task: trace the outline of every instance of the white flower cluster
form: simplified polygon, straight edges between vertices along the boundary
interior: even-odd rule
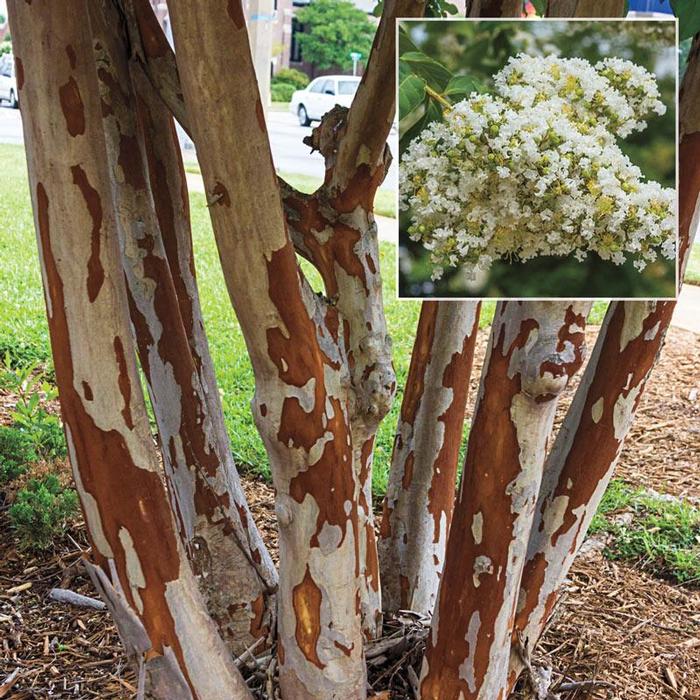
[[[399,178],[401,208],[413,211],[409,235],[430,251],[434,280],[442,276],[445,267],[487,268],[495,259],[516,256],[523,261],[539,255],[573,255],[581,261],[589,251],[621,265],[629,254],[640,271],[660,253],[670,260],[675,256],[675,191],[643,179],[642,173],[621,151],[615,139],[645,128],[648,116],[665,112],[653,74],[630,62],[611,57],[593,66],[585,60],[518,55],[495,76],[496,95],[472,95],[446,112],[444,122],[432,122],[410,145],[402,157]]]

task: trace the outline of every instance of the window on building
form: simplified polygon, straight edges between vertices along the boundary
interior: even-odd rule
[[[301,63],[303,60],[300,44],[298,40],[298,35],[303,32],[303,25],[298,21],[296,17],[292,17],[292,27],[290,51],[290,62],[297,63]]]

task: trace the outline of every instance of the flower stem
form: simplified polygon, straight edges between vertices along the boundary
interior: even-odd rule
[[[451,111],[452,107],[449,101],[445,98],[439,93],[426,85],[425,90],[428,95],[440,103],[444,107],[443,111],[447,112]]]

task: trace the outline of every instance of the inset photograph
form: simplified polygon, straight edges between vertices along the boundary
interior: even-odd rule
[[[676,296],[677,210],[677,134],[676,123],[678,52],[676,21],[550,20],[498,21],[442,20],[403,20],[398,25],[399,185],[400,230],[397,285],[400,298],[496,297],[503,298],[672,298]]]

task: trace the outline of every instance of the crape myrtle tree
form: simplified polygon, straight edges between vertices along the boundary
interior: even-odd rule
[[[584,361],[587,302],[502,302],[496,309],[476,403],[460,488],[455,499],[457,464],[479,315],[477,302],[425,302],[421,310],[377,541],[370,490],[375,431],[391,405],[396,385],[384,312],[373,199],[392,159],[386,144],[395,109],[395,18],[422,15],[426,7],[415,0],[386,0],[366,71],[351,109],[333,108],[308,140],[326,159],[325,183],[313,194],[300,194],[276,176],[240,0],[169,1],[176,53],[167,43],[146,0],[9,0],[33,205],[53,354],[70,459],[91,543],[87,569],[112,615],[145,697],[211,700],[253,697],[234,659],[244,653],[267,655],[282,698],[366,698],[365,650],[381,635],[383,618],[405,608],[433,617],[415,693],[424,698],[504,699],[523,670],[533,683],[532,653],[614,468],[670,322],[675,302],[612,302],[568,414],[555,439],[549,440],[558,397]],[[279,568],[274,566],[245,501],[228,442],[197,291],[186,186],[173,117],[189,132],[197,146],[214,233],[230,298],[242,330],[257,383],[251,409],[269,458],[279,533]],[[681,94],[680,258],[686,262],[700,190],[698,100],[700,84],[696,41]],[[621,14],[624,2],[551,1],[550,14]],[[519,2],[466,3],[473,16],[513,16]],[[314,290],[298,265],[302,256],[319,271],[324,289]],[[157,441],[153,440],[146,402],[155,416]]]

